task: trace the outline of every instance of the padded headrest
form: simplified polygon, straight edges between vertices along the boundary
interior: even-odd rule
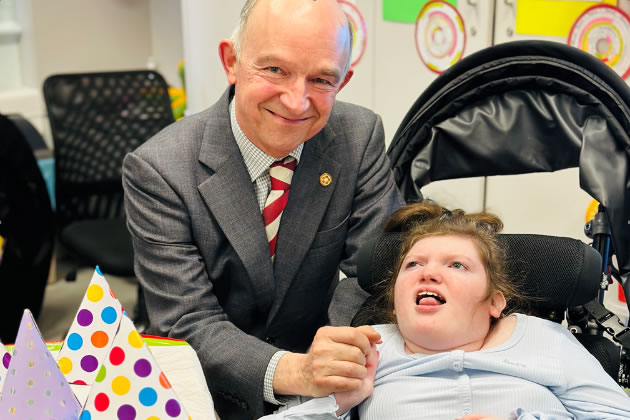
[[[577,239],[533,234],[501,234],[499,240],[507,254],[507,270],[510,279],[518,284],[519,288],[528,299],[531,306],[540,309],[551,309],[564,308],[581,305],[595,298],[598,292],[601,279],[601,256],[595,249]],[[393,272],[397,253],[404,239],[404,232],[387,232],[372,238],[361,246],[358,255],[358,281],[361,287],[369,293],[374,294],[380,291],[383,285],[383,280],[391,276]]]

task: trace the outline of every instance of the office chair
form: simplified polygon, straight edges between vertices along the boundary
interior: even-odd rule
[[[0,304],[0,341],[7,343],[14,342],[24,309],[30,309],[34,317],[38,317],[40,313],[51,264],[54,245],[54,219],[47,188],[37,163],[31,146],[44,144],[36,130],[26,121],[17,116],[9,118],[0,114],[0,235],[3,239],[3,243],[0,247],[0,282],[4,287],[3,300]],[[30,128],[27,132],[30,140],[17,125]]]
[[[166,82],[160,74],[152,70],[53,75],[44,81],[43,91],[54,142],[55,172],[56,220],[59,243],[82,265],[99,266],[103,273],[126,277],[133,276],[133,249],[124,214],[121,169],[124,156],[162,129],[174,121]],[[67,279],[72,281],[76,275],[76,269],[71,271]],[[143,295],[139,288],[139,300],[141,304]]]

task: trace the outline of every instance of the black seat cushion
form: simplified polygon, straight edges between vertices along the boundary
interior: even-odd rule
[[[134,276],[133,263],[133,249],[131,237],[126,225],[125,219],[117,219],[88,219],[69,224],[61,231],[60,242],[66,247],[73,250],[82,259],[89,262],[97,262],[101,271],[120,276]]]

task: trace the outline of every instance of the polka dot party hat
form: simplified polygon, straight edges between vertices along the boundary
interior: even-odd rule
[[[82,409],[68,383],[57,367],[56,363],[46,346],[30,311],[25,309],[16,339],[13,354],[10,361],[0,403],[0,419],[7,420],[77,420]]]
[[[191,420],[179,400],[166,377],[157,364],[148,347],[143,341],[130,319],[124,313],[119,329],[109,353],[99,371],[80,416],[80,420],[143,420],[148,419],[173,420]]]
[[[74,384],[91,385],[94,381],[100,365],[107,355],[119,325],[122,314],[122,306],[111,290],[105,278],[97,267],[95,271],[79,308],[58,355],[57,360],[59,368],[69,382]]]
[[[7,351],[2,342],[0,340],[0,395],[8,368],[11,358],[11,354]]]

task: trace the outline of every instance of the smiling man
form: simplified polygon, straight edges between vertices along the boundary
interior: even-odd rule
[[[230,84],[235,85],[234,101],[237,121],[243,132],[251,142],[266,154],[279,158],[287,155],[321,131],[328,121],[337,94],[350,80],[353,72],[348,66],[351,50],[351,40],[345,16],[336,4],[330,6],[331,1],[323,1],[314,5],[306,1],[269,1],[267,7],[255,7],[252,11],[245,30],[232,41],[222,41],[219,46],[219,52]]]
[[[388,215],[402,204],[385,156],[383,127],[379,117],[365,108],[335,101],[336,94],[350,81],[351,34],[346,17],[335,0],[247,0],[232,39],[220,42],[219,53],[230,86],[211,108],[171,125],[125,158],[123,169],[128,225],[134,241],[136,274],[144,289],[153,334],[184,339],[198,352],[220,419],[259,417],[281,403],[283,395],[317,396],[358,389],[366,375],[366,356],[379,336],[371,328],[327,327],[348,324],[365,297],[356,282],[355,254],[362,241],[381,228]],[[339,269],[348,277],[339,282]]]

